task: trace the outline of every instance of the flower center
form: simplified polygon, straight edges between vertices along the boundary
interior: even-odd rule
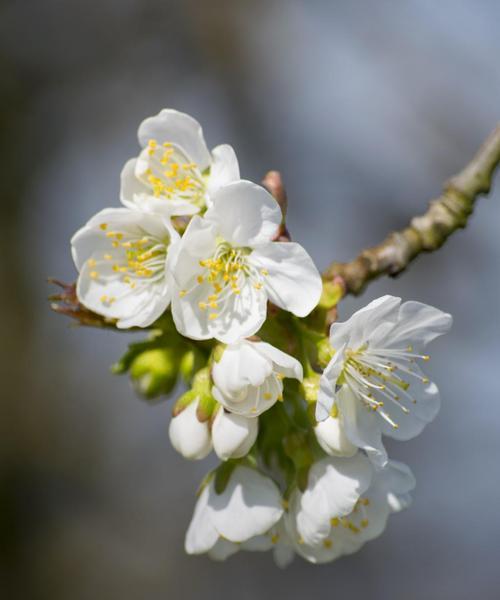
[[[182,199],[199,206],[203,206],[206,190],[206,176],[201,173],[197,164],[189,161],[189,159],[179,147],[169,142],[160,144],[152,138],[141,154],[137,175],[140,180],[150,188],[154,197],[168,200],[175,199]]]
[[[218,318],[228,307],[230,301],[241,294],[241,289],[249,281],[257,291],[261,291],[264,285],[263,280],[269,273],[264,269],[259,270],[251,264],[249,258],[251,254],[251,249],[245,247],[235,248],[223,239],[218,240],[216,249],[212,257],[198,261],[202,271],[197,277],[194,286],[189,290],[180,290],[179,295],[183,297],[201,286],[205,296],[197,303],[200,311],[211,311],[208,318],[212,320]]]
[[[352,511],[348,516],[340,517],[341,518],[335,517],[330,520],[331,528],[336,528],[341,527],[349,531],[354,534],[358,534],[369,525],[369,521],[367,513],[367,508],[370,504],[370,499],[361,497],[356,503]],[[335,534],[332,530],[332,537],[335,538]],[[329,543],[333,543],[331,539]]]
[[[362,401],[366,408],[375,411],[395,429],[399,426],[390,415],[384,410],[385,401],[395,405],[406,415],[411,411],[402,403],[409,400],[413,404],[417,402],[410,389],[416,380],[424,384],[429,384],[429,379],[420,374],[419,370],[415,370],[414,365],[418,359],[425,361],[429,361],[429,356],[415,354],[411,345],[404,349],[394,349],[372,348],[367,343],[356,350],[348,348],[345,353],[346,358],[342,372],[337,383],[346,383]]]
[[[93,269],[90,273],[90,277],[95,280],[108,276],[112,276],[119,279],[133,290],[140,284],[153,284],[164,278],[165,262],[169,240],[161,240],[139,228],[135,232],[109,231],[107,223],[103,223],[99,226],[109,241],[110,247],[109,252],[105,252],[101,255],[94,255],[87,263]],[[117,299],[113,296],[103,295],[100,299],[103,304],[110,305]]]

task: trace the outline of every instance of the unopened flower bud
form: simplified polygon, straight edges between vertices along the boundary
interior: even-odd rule
[[[323,450],[328,454],[334,456],[353,456],[357,451],[357,447],[350,442],[345,434],[343,426],[340,418],[331,416],[325,420],[317,423],[314,429],[317,441]]]
[[[147,398],[154,398],[162,394],[167,394],[171,392],[176,383],[179,361],[176,349],[167,347],[165,348],[156,348],[142,352],[135,357],[132,362],[130,368],[130,374],[133,385],[137,392]]]
[[[258,432],[258,418],[249,418],[227,412],[220,406],[213,423],[212,430],[212,440],[215,452],[221,460],[227,460],[231,458],[239,458],[245,456],[253,445],[256,439]]]
[[[316,373],[313,373],[304,378],[302,385],[302,390],[305,398],[308,403],[316,402],[318,394],[320,381],[320,375]]]
[[[329,339],[326,337],[317,342],[317,354],[318,362],[321,367],[326,367],[332,358],[334,356],[335,352],[330,343]]]
[[[198,399],[195,399],[186,406],[182,411],[172,418],[169,428],[169,434],[170,440],[174,448],[187,459],[199,460],[205,458],[210,452],[212,448],[211,438],[208,423],[200,421],[197,416]]]

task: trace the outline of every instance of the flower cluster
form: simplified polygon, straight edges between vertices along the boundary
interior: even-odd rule
[[[420,369],[428,359],[423,346],[449,329],[452,317],[433,307],[388,296],[377,299],[342,323],[335,323],[326,331],[327,316],[338,301],[303,248],[284,235],[284,216],[277,200],[263,187],[241,179],[236,154],[228,144],[208,150],[200,125],[188,115],[167,109],[141,123],[139,131],[140,154],[127,162],[121,174],[120,208],[106,208],[90,219],[71,241],[73,257],[79,273],[76,290],[79,303],[118,329],[148,328],[149,339],[132,344],[114,371],[129,372],[136,390],[149,399],[172,392],[180,374],[189,387],[175,403],[168,433],[173,447],[187,459],[203,459],[213,450],[222,463],[204,479],[186,539],[186,552],[224,559],[240,550],[273,550],[278,565],[285,566],[296,554],[317,564],[351,553],[383,531],[389,514],[408,506],[415,482],[407,466],[388,459],[382,440],[384,435],[405,441],[419,434],[439,410],[438,389]]]

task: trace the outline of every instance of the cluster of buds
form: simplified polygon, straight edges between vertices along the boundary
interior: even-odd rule
[[[438,388],[421,372],[426,344],[449,329],[452,317],[436,308],[386,295],[374,301],[342,323],[335,322],[335,309],[342,292],[337,284],[323,281],[310,256],[300,245],[291,241],[285,226],[283,198],[252,182],[241,180],[235,152],[226,144],[208,151],[201,128],[193,118],[173,110],[165,110],[144,121],[139,128],[140,156],[127,162],[121,175],[121,208],[106,208],[96,215],[71,239],[72,254],[79,273],[76,288],[59,296],[66,304],[59,311],[86,318],[84,322],[122,329],[147,328],[149,339],[132,345],[113,370],[118,373],[128,372],[138,393],[151,401],[172,393],[181,377],[187,389],[175,402],[168,435],[174,448],[188,459],[201,460],[213,450],[222,462],[204,478],[186,540],[186,552],[224,559],[239,550],[273,550],[277,563],[283,567],[297,554],[314,563],[327,562],[354,551],[383,531],[389,514],[408,506],[415,482],[408,467],[387,458],[383,436],[405,441],[419,434],[439,410]]]

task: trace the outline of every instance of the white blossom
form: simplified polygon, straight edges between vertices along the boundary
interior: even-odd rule
[[[266,319],[267,300],[299,316],[306,316],[318,303],[322,288],[321,278],[311,258],[298,243],[272,242],[282,218],[280,207],[272,196],[261,187],[246,181],[239,181],[220,188],[213,197],[213,207],[206,212],[205,218],[193,217],[181,240],[172,263],[172,270],[178,291],[173,295],[172,312],[178,331],[194,340],[214,338],[226,343],[232,343],[256,333]]]
[[[231,458],[239,458],[245,456],[249,451],[253,445],[257,437],[258,431],[258,419],[243,417],[245,416],[230,413],[225,411],[222,405],[217,411],[212,427],[211,432],[214,451],[221,460],[227,460]]]
[[[423,353],[424,346],[450,328],[452,320],[450,315],[430,306],[416,302],[401,303],[400,298],[384,295],[356,313],[346,322],[333,324],[330,331],[330,343],[335,353],[321,378],[315,417],[320,421],[328,418],[332,411],[338,414],[340,426],[351,443],[364,450],[380,467],[387,462],[387,455],[381,440],[382,434],[401,440],[407,440],[419,434],[427,423],[433,420],[439,409],[439,396],[437,386],[424,375],[418,363],[428,361],[429,357]]]
[[[138,157],[127,161],[121,176],[121,201],[127,207],[148,212],[158,212],[168,215],[191,215],[211,204],[211,196],[224,184],[240,179],[237,157],[230,145],[219,145],[209,153],[200,124],[189,115],[170,109],[163,109],[159,114],[143,121],[138,130],[139,143],[143,149]]]
[[[103,210],[89,220],[87,224],[74,235],[71,241],[73,258],[79,273],[76,291],[79,301],[90,310],[111,319],[116,319],[118,328],[145,327],[151,324],[163,313],[170,303],[171,295],[168,273],[168,261],[169,249],[179,238],[168,219],[123,208]]]
[[[283,378],[288,377],[302,380],[302,367],[298,360],[267,343],[258,341],[243,340],[226,347],[219,361],[214,362],[212,373],[214,384],[212,392],[217,401],[227,408],[230,412],[251,417],[257,416],[269,408],[278,400],[282,400],[283,386]]]
[[[198,399],[195,399],[178,414],[171,419],[169,430],[169,438],[174,448],[187,459],[198,460],[205,458],[210,452],[212,448],[212,442],[208,422],[200,422],[196,414],[198,406]]]
[[[292,544],[296,552],[309,561],[315,563],[329,562],[343,555],[352,553],[360,549],[362,545],[380,535],[385,528],[389,514],[405,509],[411,502],[410,492],[415,486],[414,476],[405,464],[389,461],[385,467],[379,470],[374,469],[361,453],[352,458],[325,458],[311,467],[307,489],[302,493],[297,490],[292,493],[287,514],[284,519],[288,545]]]
[[[283,513],[282,499],[279,490],[271,480],[250,467],[238,465],[231,474],[229,481],[221,494],[216,493],[213,478],[203,490],[197,502],[192,520],[186,534],[185,547],[187,553],[192,554],[208,553],[212,558],[222,560],[239,549],[240,545],[248,543],[247,549],[251,549],[253,545],[252,540],[256,537],[258,546],[260,536],[267,533],[280,519]]]

